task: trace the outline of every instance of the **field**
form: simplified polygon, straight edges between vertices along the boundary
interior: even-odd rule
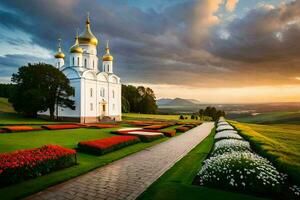
[[[9,103],[7,98],[0,97],[0,113],[5,112],[14,112],[14,110],[11,104]]]
[[[243,117],[234,118],[234,120],[236,120],[242,122],[250,123],[269,124],[300,124],[300,112],[267,112],[259,114]]]
[[[265,125],[251,124],[232,122],[232,124],[236,126],[236,128],[240,130],[242,135],[249,140],[258,152],[269,159],[282,171],[288,173],[293,180],[299,184],[300,182],[300,125],[283,124]]]
[[[141,200],[180,200],[185,199],[189,200],[194,199],[206,199],[219,200],[228,199],[237,200],[241,199],[248,200],[258,200],[264,198],[260,198],[243,194],[231,192],[227,191],[192,185],[194,178],[201,167],[203,161],[207,156],[210,152],[214,142],[213,135],[214,137],[214,129],[211,134],[183,158],[147,189],[138,199]]]

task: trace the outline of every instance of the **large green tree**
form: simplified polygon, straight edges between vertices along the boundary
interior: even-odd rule
[[[20,67],[17,73],[12,75],[12,80],[16,85],[13,93],[10,98],[10,103],[11,101],[15,110],[26,115],[31,116],[36,116],[38,111],[45,111],[49,108],[50,114],[50,118],[54,120],[55,105],[58,109],[58,106],[74,109],[74,101],[68,98],[74,95],[74,89],[70,85],[68,78],[59,70],[53,66],[48,64],[42,63],[36,64],[28,64],[28,66],[24,66]]]
[[[146,88],[142,86],[137,87],[130,85],[122,85],[122,111],[125,112],[130,112],[143,113],[152,114],[157,113],[156,97],[152,89],[150,88]]]

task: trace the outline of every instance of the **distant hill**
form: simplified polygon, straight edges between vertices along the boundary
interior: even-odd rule
[[[191,99],[186,99],[178,98],[172,99],[168,98],[165,98],[157,100],[157,104],[159,107],[162,106],[194,106],[198,104],[199,104],[201,103],[197,100]]]

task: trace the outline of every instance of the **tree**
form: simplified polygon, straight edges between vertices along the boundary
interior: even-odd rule
[[[12,92],[13,92],[14,86],[13,84],[0,84],[0,97],[8,98],[10,97]]]
[[[68,79],[62,72],[51,65],[43,63],[33,64],[28,63],[28,66],[24,66],[20,67],[17,73],[12,75],[12,82],[16,83],[14,91],[10,99],[16,111],[24,114],[30,116],[36,116],[37,112],[49,110],[51,119],[54,119],[55,105],[58,110],[58,106],[62,107],[66,107],[74,109],[74,101],[68,98],[71,96],[74,96],[74,89],[70,85],[70,83]]]
[[[179,118],[179,119],[183,120],[184,118],[185,117],[181,114]]]

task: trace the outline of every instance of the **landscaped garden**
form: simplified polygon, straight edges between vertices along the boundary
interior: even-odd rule
[[[278,145],[278,141],[295,137],[297,133],[292,134],[288,131],[285,131],[285,135],[275,137],[272,143],[269,142],[266,136],[266,127],[260,131],[265,130],[264,134],[261,135],[248,128],[236,122],[231,122],[234,126],[223,120],[220,120],[216,127],[217,133],[212,133],[201,143],[193,150],[166,173],[138,198],[141,199],[198,199],[202,198],[211,199],[253,199],[270,198],[293,199],[299,199],[300,195],[300,189],[296,174],[299,174],[299,167],[297,170],[297,162],[291,163],[287,163],[284,158],[289,157],[290,152]],[[297,140],[291,143],[300,144]],[[283,142],[283,144],[287,144],[291,141]],[[273,153],[277,151],[276,158]],[[286,133],[290,137],[285,137]],[[297,156],[292,156],[291,160]],[[276,151],[276,147],[280,148]],[[295,148],[292,145],[291,149]]]
[[[77,176],[143,149],[147,148],[167,140],[171,137],[178,135],[200,124],[199,120],[194,122],[188,121],[178,122],[174,120],[165,119],[161,117],[154,120],[149,119],[137,120],[127,120],[121,123],[75,124],[59,124],[42,120],[34,120],[28,119],[31,125],[22,124],[17,115],[15,119],[2,119],[0,139],[0,184],[1,182],[0,195],[2,199],[13,199],[27,196],[50,186],[64,181]],[[183,129],[175,130],[181,127],[186,129]],[[43,155],[45,151],[47,155]]]

